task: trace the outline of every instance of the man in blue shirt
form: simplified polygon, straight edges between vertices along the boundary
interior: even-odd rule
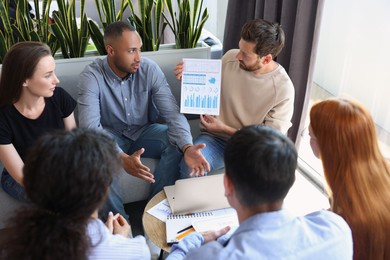
[[[79,78],[79,94],[78,103],[79,126],[83,127],[104,129],[114,137],[119,147],[123,168],[130,174],[152,183],[150,198],[160,191],[164,186],[173,184],[178,177],[178,165],[183,155],[188,167],[197,172],[209,171],[209,164],[200,151],[205,145],[193,145],[189,124],[183,114],[179,113],[179,108],[163,73],[156,63],[149,59],[141,57],[142,40],[133,27],[123,22],[116,22],[107,26],[104,33],[104,40],[108,57],[101,59],[97,59],[85,68]],[[119,195],[119,184],[114,181],[108,199],[112,211],[118,212],[125,216],[121,199]],[[160,160],[153,175],[140,159],[141,156],[156,158]],[[166,124],[156,124],[157,115],[165,120]]]
[[[216,231],[211,231],[203,233],[192,233],[171,248],[171,252],[167,259],[236,259],[344,259],[352,259],[353,252],[351,231],[346,222],[339,216],[327,210],[323,210],[300,217],[294,216],[282,207],[284,199],[295,180],[295,173],[297,162],[297,154],[294,144],[280,132],[268,126],[249,126],[237,131],[227,143],[224,156],[225,166],[225,194],[231,206],[236,209],[240,225],[232,235],[219,237],[229,231],[229,227]]]

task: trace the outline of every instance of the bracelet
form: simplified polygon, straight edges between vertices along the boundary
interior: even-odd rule
[[[183,153],[184,155],[186,151],[191,147],[193,146],[191,145],[187,145],[189,146],[185,147],[184,151],[183,149]]]

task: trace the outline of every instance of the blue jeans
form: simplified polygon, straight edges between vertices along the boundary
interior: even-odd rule
[[[210,164],[210,171],[216,170],[220,169],[224,167],[224,152],[227,142],[221,139],[212,136],[208,134],[201,134],[194,140],[194,144],[198,144],[205,143],[206,147],[203,149],[201,151],[203,155]],[[182,179],[191,177],[190,175],[191,169],[188,168],[183,158],[180,163],[180,178]]]
[[[2,173],[1,180],[2,189],[12,197],[20,201],[25,202],[29,202],[28,198],[26,194],[23,186],[22,186],[13,179],[5,169],[4,169]]]
[[[130,155],[143,147],[145,150],[141,157],[160,159],[153,174],[154,175],[155,183],[151,184],[151,188],[149,198],[150,199],[167,185],[173,185],[179,176],[179,163],[182,158],[182,154],[175,145],[172,145],[169,141],[167,132],[168,128],[166,125],[160,124],[152,124],[144,130],[137,140],[132,140],[122,135],[120,136],[110,131],[108,131],[113,137],[122,151]],[[120,191],[120,187],[119,182],[114,180],[110,188],[106,205],[104,206],[103,213],[107,215],[110,210],[121,213],[122,215],[125,214],[124,210],[122,197]]]

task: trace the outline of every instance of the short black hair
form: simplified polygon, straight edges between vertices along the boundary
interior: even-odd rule
[[[297,152],[295,147],[291,140],[279,131],[270,127],[261,125],[251,125],[243,128],[235,133],[227,143],[224,157],[226,174],[232,182],[238,195],[238,199],[244,206],[251,206],[276,202],[284,199],[295,180],[295,172],[297,164]]]
[[[134,27],[131,25],[125,22],[121,21],[117,21],[106,26],[105,30],[104,31],[104,41],[105,45],[109,44],[107,43],[108,39],[115,39],[121,37],[123,32],[126,31],[136,31]]]

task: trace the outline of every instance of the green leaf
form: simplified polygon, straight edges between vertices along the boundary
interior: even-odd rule
[[[97,50],[100,55],[105,55],[107,54],[105,48],[103,37],[103,34],[98,26],[94,21],[90,20],[89,23],[89,27],[91,38]]]
[[[9,47],[9,43],[8,41],[5,37],[2,31],[0,29],[0,62],[2,63],[3,60],[5,56],[8,51],[10,46]]]

